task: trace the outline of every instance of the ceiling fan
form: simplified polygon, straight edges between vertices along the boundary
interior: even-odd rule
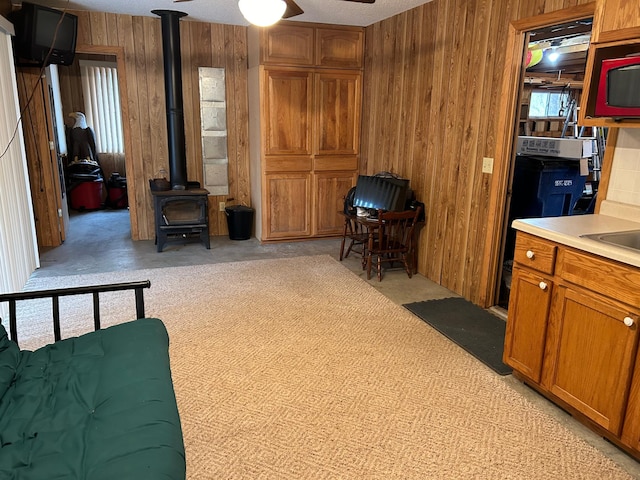
[[[290,18],[304,13],[301,7],[298,6],[294,0],[284,0],[287,5],[285,12],[282,18]],[[372,4],[377,0],[342,0],[347,1],[359,3]]]
[[[281,18],[288,19],[304,13],[303,9],[293,0],[283,0],[286,4],[286,9],[284,13]],[[371,4],[375,3],[376,0],[341,0],[343,1],[354,2],[358,3]],[[175,3],[191,1],[192,0],[173,0]]]

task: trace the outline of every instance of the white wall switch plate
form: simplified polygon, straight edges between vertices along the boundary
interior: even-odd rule
[[[489,157],[483,157],[482,169],[482,173],[486,173],[491,174],[493,173],[493,165],[494,159]]]

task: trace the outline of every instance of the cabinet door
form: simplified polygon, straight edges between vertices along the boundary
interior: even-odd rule
[[[308,200],[311,196],[311,186],[310,173],[306,172],[293,173],[273,173],[265,175],[266,216],[264,220],[263,229],[266,239],[271,239],[301,237],[307,237],[311,235],[310,204]]]
[[[264,124],[265,136],[265,151],[266,155],[291,154],[311,154],[311,132],[312,87],[312,73],[307,71],[291,70],[265,70],[265,84],[266,88],[265,105],[265,120]]]
[[[350,154],[354,155],[359,153],[359,144],[361,101],[361,76],[360,72],[352,73],[329,72],[316,74],[316,109],[317,113],[316,142],[316,153],[320,155],[341,154]]]
[[[640,358],[638,358],[639,352],[637,352],[635,365],[629,396],[622,434],[622,439],[623,443],[640,452],[640,363]]]
[[[344,198],[351,187],[354,186],[357,178],[357,173],[349,172],[323,172],[314,174],[315,182],[315,189],[316,193],[315,197],[316,203],[313,208],[316,215],[316,224],[315,233],[318,235],[334,235],[342,233],[344,224],[344,217],[338,213],[343,210],[344,204]]]
[[[536,383],[540,383],[548,318],[552,295],[553,283],[541,276],[531,273],[519,268],[513,268],[512,286],[509,301],[508,318],[505,337],[504,362]]]
[[[556,286],[556,297],[551,312],[542,384],[555,395],[601,426],[616,435],[620,435],[631,378],[636,350],[637,330],[637,315],[631,313],[618,304],[592,293],[585,293],[562,286]],[[625,325],[625,320],[629,322],[631,326]]]
[[[592,41],[597,42],[601,42],[621,40],[629,38],[638,37],[640,30],[640,2],[637,0],[604,0],[599,3],[594,22],[594,37]]]
[[[359,30],[347,30],[318,28],[317,32],[317,62],[319,66],[328,67],[351,68],[361,68],[363,63],[363,31]]]
[[[275,64],[302,65],[311,66],[314,62],[314,30],[312,27],[277,24],[267,29],[263,29],[263,48],[262,61],[266,64]]]

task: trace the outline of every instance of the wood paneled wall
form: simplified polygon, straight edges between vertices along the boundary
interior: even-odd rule
[[[488,220],[493,213],[489,211],[492,181],[491,175],[482,173],[482,157],[495,157],[496,145],[500,137],[512,133],[496,131],[509,21],[547,13],[589,2],[578,0],[481,0],[434,0],[426,4],[366,28],[364,101],[361,172],[368,174],[389,171],[410,179],[417,198],[426,204],[427,222],[420,235],[418,259],[420,273],[479,305],[485,300],[480,289],[483,257],[488,254],[486,242]]]
[[[75,11],[79,17],[78,50],[100,53],[100,47],[119,47],[124,57],[124,71],[119,65],[118,74],[125,79],[126,89],[123,93],[126,103],[123,111],[126,147],[126,174],[129,193],[133,240],[154,239],[153,204],[148,182],[161,168],[169,171],[162,55],[161,26],[159,17],[141,17],[97,12]],[[225,212],[218,212],[218,202],[251,204],[249,180],[248,130],[247,53],[246,27],[203,23],[191,21],[187,17],[180,22],[186,144],[188,180],[201,181],[203,173],[201,148],[198,73],[198,67],[224,67],[226,72],[229,172],[230,194],[224,197],[210,197],[210,235],[226,235],[227,229]]]
[[[418,199],[426,203],[427,222],[419,238],[419,272],[479,305],[485,300],[480,288],[483,258],[489,254],[486,243],[488,220],[496,213],[491,211],[492,175],[481,173],[482,157],[495,157],[497,142],[510,132],[496,131],[509,22],[587,3],[589,0],[436,0],[366,28],[361,172],[371,174],[386,170],[409,178]],[[120,49],[126,85],[124,112],[127,132],[127,176],[130,193],[133,239],[151,239],[154,235],[152,204],[147,181],[167,165],[167,151],[160,18],[74,11],[80,17],[78,46],[100,54],[100,47]],[[202,170],[198,97],[198,66],[226,67],[230,193],[236,203],[251,205],[248,142],[246,28],[181,20],[182,53],[189,180],[201,180]],[[224,198],[213,197],[210,202],[211,235],[226,235],[226,218],[216,207]]]

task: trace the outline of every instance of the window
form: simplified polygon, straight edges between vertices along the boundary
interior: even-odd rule
[[[568,92],[540,91],[533,91],[531,95],[529,110],[529,117],[564,117],[567,113],[567,109],[570,104],[571,100],[570,96]]]
[[[81,75],[85,105],[85,114],[88,125],[93,128],[96,138],[96,145],[98,153],[124,154],[124,145],[117,72],[116,64],[110,62],[80,61]]]

